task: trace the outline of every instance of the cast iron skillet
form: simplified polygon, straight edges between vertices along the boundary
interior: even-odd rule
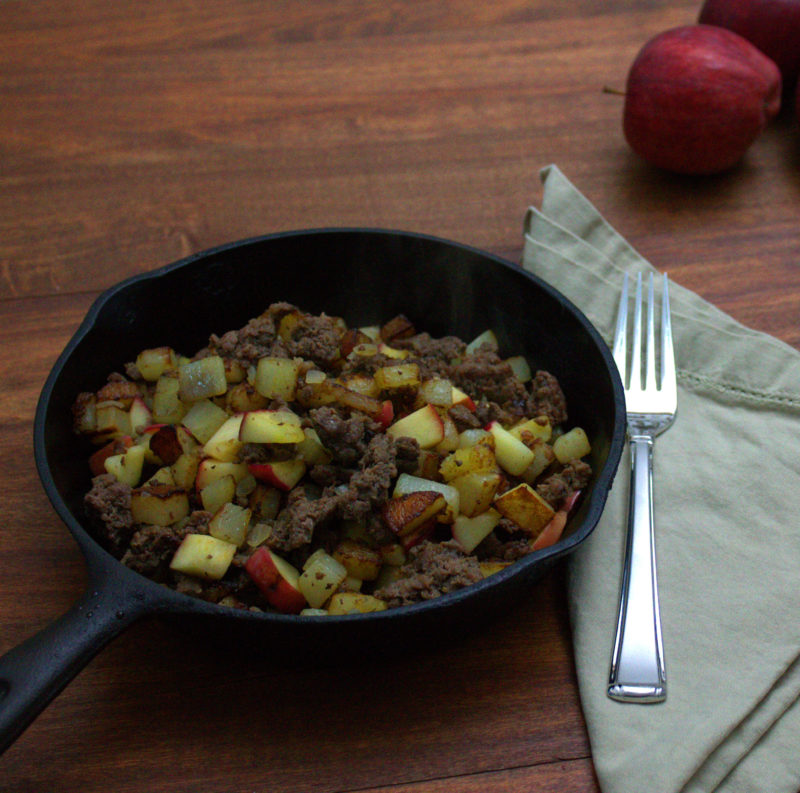
[[[207,634],[235,636],[275,658],[332,661],[348,646],[368,657],[376,651],[419,649],[440,639],[468,632],[511,607],[557,558],[570,552],[591,533],[600,516],[623,446],[625,417],[622,387],[605,343],[581,313],[558,292],[511,263],[466,246],[418,234],[380,230],[326,229],[276,234],[225,245],[125,281],[100,296],[54,366],[41,395],[34,423],[35,459],[47,495],[79,545],[88,565],[88,586],[80,601],[50,626],[0,658],[0,752],[4,751],[39,713],[107,642],[144,615],[162,615]],[[209,335],[240,327],[272,303],[284,299],[307,311],[342,316],[351,324],[376,324],[401,312],[434,336],[454,334],[468,340],[489,327],[495,330],[506,355],[525,353],[533,367],[546,369],[558,376],[569,402],[571,423],[583,426],[590,436],[595,477],[564,536],[555,546],[536,553],[471,587],[425,603],[367,615],[302,618],[278,614],[240,612],[199,601],[152,582],[124,567],[95,541],[84,526],[83,495],[89,489],[88,450],[72,433],[70,407],[77,393],[98,388],[143,348],[167,344],[188,355],[206,344]]]

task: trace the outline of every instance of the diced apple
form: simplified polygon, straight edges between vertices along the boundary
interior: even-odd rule
[[[531,536],[535,538],[550,521],[555,513],[551,506],[543,499],[526,483],[522,483],[499,496],[494,500],[493,505],[501,514],[510,520]]]
[[[387,606],[385,602],[371,595],[361,593],[349,592],[338,592],[331,597],[328,608],[329,615],[342,615],[364,613],[369,613],[378,611],[387,610]]]
[[[235,545],[209,535],[190,534],[185,537],[176,551],[170,563],[170,569],[188,575],[208,580],[219,580],[225,575],[237,550]]]
[[[440,416],[442,420],[444,435],[442,441],[435,446],[435,451],[440,454],[447,454],[457,449],[459,445],[460,438],[457,426],[447,413],[442,413]]]
[[[393,493],[393,498],[411,493],[431,491],[443,495],[447,503],[447,507],[436,515],[439,522],[451,524],[460,510],[460,498],[458,490],[449,485],[402,473],[398,478]]]
[[[495,437],[495,453],[498,464],[507,472],[515,476],[521,475],[534,459],[534,453],[521,441],[501,426],[499,422],[493,420],[486,429]]]
[[[256,517],[261,520],[271,520],[275,518],[280,510],[281,498],[281,491],[275,488],[262,483],[257,483],[256,487],[250,494],[248,500],[248,505]]]
[[[244,443],[238,439],[243,416],[237,415],[228,418],[205,444],[203,450],[205,455],[221,461],[233,461]]]
[[[232,502],[235,496],[236,487],[236,483],[233,476],[227,475],[213,481],[199,491],[200,500],[205,510],[214,513],[227,503]]]
[[[587,455],[591,452],[591,446],[585,431],[581,427],[576,427],[557,438],[553,444],[553,452],[560,463],[565,464],[574,459],[579,459]]]
[[[132,401],[128,412],[131,429],[132,434],[137,435],[153,423],[152,416],[152,412],[141,396],[136,396]]]
[[[228,419],[228,415],[224,410],[208,399],[203,399],[195,402],[183,417],[182,423],[201,444],[205,444]]]
[[[469,447],[457,449],[443,459],[439,471],[445,482],[450,482],[455,479],[473,473],[495,472],[497,468],[497,461],[493,449],[481,443]]]
[[[305,597],[299,588],[299,572],[289,563],[268,548],[261,546],[251,555],[245,564],[245,570],[270,604],[279,612],[283,613],[298,614],[307,604]]]
[[[461,514],[457,517],[452,527],[453,537],[467,554],[471,553],[491,532],[499,522],[501,518],[500,513],[491,508],[471,518]]]
[[[444,439],[444,425],[441,417],[432,405],[426,405],[392,424],[386,430],[387,434],[394,438],[403,437],[408,437],[416,439],[421,449],[429,449],[434,447]]]
[[[499,348],[499,344],[495,333],[490,328],[473,339],[467,346],[465,351],[467,355],[474,354],[480,347],[487,346],[496,352]]]
[[[291,490],[302,478],[306,470],[306,463],[301,459],[296,458],[284,461],[278,461],[266,463],[252,463],[248,464],[249,471],[259,480],[285,491]]]
[[[545,415],[537,418],[526,420],[519,423],[509,429],[509,433],[530,447],[536,439],[546,442],[550,440],[552,433],[552,428],[548,418]]]
[[[309,465],[327,464],[331,461],[332,457],[330,453],[324,446],[315,429],[303,427],[304,439],[296,445],[296,452],[299,457]]]
[[[346,568],[348,575],[363,581],[375,580],[383,562],[380,552],[363,544],[351,539],[343,539],[338,544],[333,553],[333,557]]]
[[[476,404],[470,396],[461,390],[454,386],[452,387],[452,404],[455,405],[462,404],[470,410],[474,412],[477,408]]]
[[[159,347],[155,348],[142,350],[137,357],[135,363],[136,367],[144,380],[151,382],[155,382],[166,372],[177,369],[177,355],[170,347]]]
[[[242,419],[239,432],[239,440],[246,443],[262,443],[295,444],[305,440],[300,417],[288,409],[278,410],[258,410],[245,413]]]
[[[188,516],[189,512],[189,499],[186,491],[169,485],[154,485],[149,487],[134,489],[131,496],[131,510],[134,522],[143,524],[169,526]]]
[[[209,533],[218,539],[224,540],[240,547],[244,544],[251,516],[251,510],[232,503],[225,503],[221,508],[217,510],[209,521]]]
[[[155,392],[153,396],[153,419],[155,423],[171,424],[180,422],[186,410],[179,396],[180,384],[176,373],[162,375],[157,381]]]
[[[532,373],[529,365],[526,359],[522,356],[513,356],[505,360],[506,362],[511,368],[514,374],[519,381],[525,383],[532,379]]]
[[[452,480],[448,483],[459,492],[460,513],[470,517],[476,516],[489,508],[501,484],[502,476],[497,472],[484,472],[480,473],[469,473]]]
[[[347,570],[342,563],[321,549],[314,552],[303,567],[303,573],[299,576],[298,587],[310,606],[316,608],[321,607],[336,591],[347,576]]]
[[[240,482],[248,473],[248,468],[246,463],[229,462],[223,462],[209,458],[205,458],[199,462],[196,478],[196,487],[199,492],[213,482],[225,476],[232,476],[236,483]]]
[[[257,391],[268,399],[280,399],[290,403],[295,399],[298,375],[300,370],[300,363],[292,359],[265,357],[258,361],[254,386]]]
[[[97,476],[107,472],[105,465],[106,459],[114,455],[120,455],[133,445],[133,439],[129,436],[122,436],[122,437],[112,440],[96,451],[89,458],[89,464],[90,470],[93,476]]]
[[[144,448],[140,446],[131,446],[122,454],[112,455],[106,458],[104,465],[106,471],[114,476],[118,481],[133,487],[139,484],[141,478],[144,460]]]
[[[191,403],[198,400],[221,395],[226,393],[228,386],[225,365],[221,357],[216,354],[181,365],[178,370],[179,378],[179,396],[182,401]]]
[[[381,367],[376,370],[374,376],[374,380],[376,385],[380,391],[394,392],[401,391],[410,391],[416,389],[420,385],[419,370],[418,364],[414,363],[408,364],[396,364],[391,366]]]
[[[549,522],[535,539],[531,541],[531,546],[532,550],[539,550],[551,546],[560,539],[566,524],[568,515],[566,511],[557,511]]]

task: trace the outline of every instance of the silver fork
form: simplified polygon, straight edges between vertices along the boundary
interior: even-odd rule
[[[672,425],[677,407],[677,388],[669,303],[667,275],[663,275],[663,288],[660,336],[660,380],[656,379],[656,364],[653,279],[652,272],[649,279],[644,383],[642,377],[642,274],[637,275],[630,368],[627,361],[628,278],[625,274],[617,319],[613,355],[624,384],[631,456],[631,475],[626,548],[617,627],[607,695],[617,701],[646,703],[661,702],[666,698],[666,682],[657,581],[654,535],[653,486],[653,456],[654,438]]]

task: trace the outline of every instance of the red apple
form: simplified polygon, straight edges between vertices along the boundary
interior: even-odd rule
[[[289,491],[298,483],[305,473],[307,465],[301,458],[264,463],[248,463],[248,470],[257,479],[285,491]]]
[[[728,29],[748,40],[776,63],[781,72],[785,88],[791,89],[800,74],[800,2],[796,0],[704,0],[698,22]]]
[[[307,605],[306,600],[299,587],[299,572],[290,564],[266,547],[261,546],[248,559],[245,565],[245,570],[268,601],[278,612],[293,614],[299,613]]]
[[[705,25],[677,27],[657,35],[642,48],[631,67],[627,82],[623,127],[626,139],[635,152],[651,164],[675,172],[689,174],[713,174],[729,169],[741,159],[747,149],[779,110],[781,94],[781,76],[776,64],[739,35],[722,28]]]

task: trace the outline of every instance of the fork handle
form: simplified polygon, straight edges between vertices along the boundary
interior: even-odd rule
[[[666,699],[666,685],[657,584],[653,505],[653,437],[646,434],[630,435],[631,476],[626,547],[619,607],[619,614],[607,696],[622,702],[655,703]]]

